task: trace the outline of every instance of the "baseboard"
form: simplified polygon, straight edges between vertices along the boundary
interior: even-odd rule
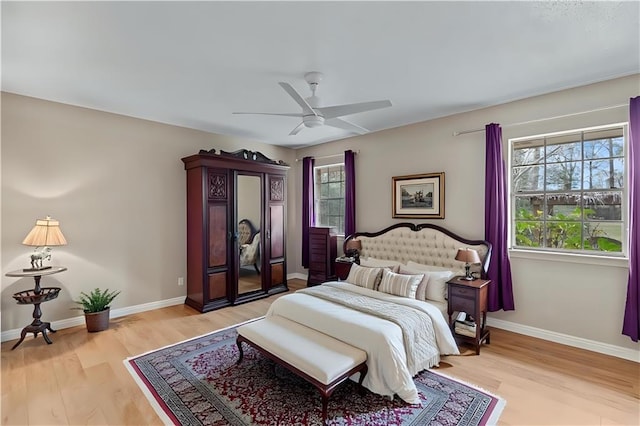
[[[112,309],[110,313],[110,318],[116,318],[137,313],[158,309],[170,306],[179,305],[184,303],[185,297],[182,296],[171,299],[131,306],[122,308]],[[53,329],[58,330],[86,324],[85,323],[83,315],[79,316],[52,322],[51,325]],[[22,328],[18,329],[8,330],[0,333],[0,341],[3,342],[20,338]]]
[[[640,351],[594,341],[573,336],[492,318],[488,318],[486,322],[489,326],[574,347],[588,350],[640,363]],[[175,298],[111,310],[111,318],[115,318],[165,307],[184,304],[185,296]],[[57,330],[84,325],[84,316],[78,316],[53,322],[51,327]],[[22,330],[22,328],[4,331],[0,334],[0,342],[18,339]],[[298,273],[287,274],[287,279],[307,279],[306,274]]]
[[[603,343],[582,338],[533,327],[493,318],[487,318],[487,325],[497,328],[533,337],[599,353],[616,357],[640,363],[640,351]]]
[[[287,274],[287,280],[292,279],[299,279],[304,280],[306,281],[308,277],[307,274],[297,273],[290,273],[292,274]]]
[[[127,307],[115,309],[111,309],[110,317],[114,318],[161,308],[170,306],[183,304],[185,300],[184,296],[176,298]],[[74,327],[85,324],[84,316],[77,316],[70,318],[51,322],[52,328],[56,330]],[[18,339],[23,328],[4,331],[0,333],[0,342]],[[307,275],[300,273],[287,274],[287,279],[298,279],[307,280]]]

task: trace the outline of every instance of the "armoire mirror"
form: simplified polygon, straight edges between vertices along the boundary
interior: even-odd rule
[[[261,177],[256,175],[237,173],[236,202],[237,216],[239,220],[237,224],[238,246],[238,296],[262,290],[261,261],[261,253],[262,225],[261,214],[263,210],[262,201],[262,186]]]

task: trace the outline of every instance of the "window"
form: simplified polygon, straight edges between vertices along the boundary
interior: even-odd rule
[[[626,250],[625,217],[626,202],[625,179],[625,125],[615,125],[511,140],[511,205],[512,247],[553,251],[621,256]]]
[[[333,165],[314,167],[315,201],[315,207],[316,225],[321,226],[331,226],[336,228],[339,234],[344,234],[345,196],[345,177],[344,164],[337,164]]]

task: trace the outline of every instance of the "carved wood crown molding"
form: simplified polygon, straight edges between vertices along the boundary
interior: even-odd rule
[[[284,166],[288,166],[290,165],[281,160],[273,160],[269,158],[260,152],[256,151],[252,151],[245,149],[238,150],[233,152],[228,152],[221,150],[217,155],[215,148],[210,150],[200,150],[198,154],[205,155],[216,155],[247,160],[254,161],[261,163],[279,165]]]

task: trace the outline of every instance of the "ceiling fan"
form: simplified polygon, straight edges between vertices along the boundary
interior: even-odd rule
[[[298,117],[302,118],[302,122],[291,131],[288,135],[295,135],[301,131],[304,127],[311,128],[319,127],[323,125],[327,125],[349,131],[358,134],[363,134],[369,132],[369,130],[338,117],[352,114],[359,113],[392,106],[391,100],[384,100],[320,107],[320,99],[316,94],[316,90],[324,75],[319,72],[307,72],[304,77],[311,89],[312,95],[306,99],[301,96],[289,83],[283,82],[278,83],[294,100],[303,110],[299,113],[279,113],[257,112],[235,112],[232,114],[250,114],[283,116]]]

